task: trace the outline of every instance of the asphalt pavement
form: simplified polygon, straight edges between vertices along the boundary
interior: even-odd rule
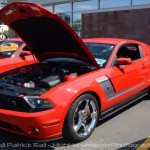
[[[79,143],[71,143],[62,139],[57,140],[49,142],[31,142],[27,140],[22,140],[18,138],[12,138],[14,137],[10,134],[6,132],[0,131],[0,150],[6,150],[4,149],[13,150],[11,149],[20,150],[24,149],[47,150],[135,150],[149,135],[150,137],[150,96],[146,96],[148,97],[145,97],[141,100],[122,110],[108,118],[98,123],[98,124],[95,130],[91,136],[91,137],[84,141]]]

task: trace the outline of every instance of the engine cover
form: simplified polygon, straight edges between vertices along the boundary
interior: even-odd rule
[[[52,76],[48,76],[47,78],[41,80],[39,84],[39,87],[44,88],[51,88],[61,83],[60,77],[57,75],[50,75]]]

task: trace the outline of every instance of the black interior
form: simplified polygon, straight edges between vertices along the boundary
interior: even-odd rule
[[[141,58],[141,56],[140,51],[138,47],[134,47],[137,49],[130,49],[126,46],[122,46],[124,47],[121,47],[117,53],[117,58],[131,58],[131,60],[136,60],[140,58]]]

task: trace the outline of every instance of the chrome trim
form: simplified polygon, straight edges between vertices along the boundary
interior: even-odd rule
[[[94,79],[99,83],[109,80],[107,76],[103,76],[101,77]]]

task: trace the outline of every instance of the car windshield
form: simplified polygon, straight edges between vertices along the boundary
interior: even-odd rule
[[[95,59],[100,66],[100,67],[104,68],[105,67],[108,60],[111,54],[113,49],[114,49],[114,45],[110,44],[95,43],[85,43],[86,45],[94,56]]]
[[[2,58],[2,56],[5,57],[11,57],[15,51],[16,50],[21,46],[23,42],[19,41],[1,41],[0,44],[0,54],[1,52],[0,58]]]

